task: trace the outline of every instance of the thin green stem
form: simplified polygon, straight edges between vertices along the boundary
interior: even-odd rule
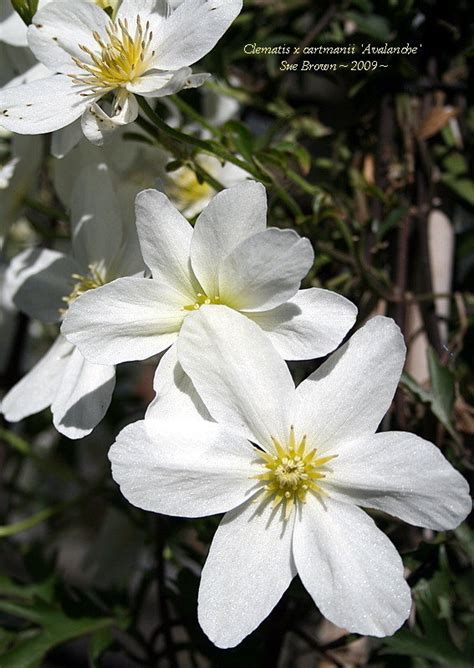
[[[221,136],[220,130],[211,124],[198,112],[190,105],[186,102],[176,95],[173,95],[171,99],[177,108],[185,115],[192,119],[197,123],[217,137]]]
[[[143,97],[137,97],[138,101],[141,108],[151,122],[159,131],[180,144],[192,146],[205,153],[218,157],[239,167],[253,176],[258,180],[262,180],[261,175],[255,168],[244,161],[236,157],[221,145],[197,138],[170,127],[164,122]],[[159,135],[159,141],[162,142],[162,137]]]

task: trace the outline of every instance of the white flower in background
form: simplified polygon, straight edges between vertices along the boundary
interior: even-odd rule
[[[83,0],[57,0],[38,11],[28,31],[28,44],[38,60],[48,68],[53,75],[43,80],[0,91],[0,122],[10,130],[23,134],[40,134],[64,128],[81,116],[83,133],[94,143],[101,144],[106,136],[116,128],[134,121],[139,113],[135,94],[151,97],[160,97],[176,93],[183,88],[199,86],[211,75],[193,74],[189,66],[199,60],[212,49],[241,10],[242,0],[187,0],[168,16],[160,15],[155,0],[124,0],[113,18],[97,6]],[[111,117],[96,103],[111,92],[114,96]]]
[[[184,324],[178,345],[178,357],[188,378],[170,402],[150,408],[146,419],[125,427],[110,450],[113,476],[128,501],[142,509],[188,518],[226,513],[213,539],[201,579],[198,612],[201,626],[212,641],[221,648],[235,646],[271,612],[297,573],[323,615],[336,625],[364,635],[383,636],[392,634],[407,619],[411,605],[410,591],[403,577],[403,564],[393,545],[360,506],[384,511],[414,525],[438,530],[453,529],[465,518],[471,506],[467,483],[432,444],[408,432],[375,433],[394,396],[406,352],[401,332],[391,319],[374,317],[296,389],[289,370],[258,327],[231,310],[210,305]],[[199,400],[193,399],[191,380],[215,422],[204,420]]]
[[[211,304],[227,305],[258,324],[285,359],[303,359],[325,355],[337,346],[355,321],[356,307],[346,299],[330,291],[314,288],[298,291],[301,281],[312,265],[314,255],[309,241],[292,230],[266,229],[266,194],[263,185],[248,181],[218,193],[197,220],[194,229],[161,192],[149,190],[138,194],[136,207],[138,233],[143,257],[152,274],[152,278],[122,278],[83,296],[70,307],[62,326],[62,333],[91,362],[106,364],[145,359],[168,348],[177,340],[183,322],[194,317],[201,307]]]
[[[166,175],[164,190],[175,207],[186,217],[192,217],[200,213],[210,202],[216,194],[216,190],[211,185],[205,181],[200,182],[194,170],[186,165]],[[220,160],[214,157],[202,154],[197,157],[197,163],[209,173],[217,181],[227,188],[248,179],[248,172],[229,162],[222,164]]]
[[[14,9],[9,0],[3,0],[0,4],[0,41],[15,47],[25,47],[28,45],[27,38],[27,32],[26,25]]]
[[[126,128],[117,131],[106,145],[102,147],[93,146],[81,133],[80,141],[60,160],[52,161],[52,176],[55,190],[63,203],[68,204],[78,171],[85,169],[96,169],[98,164],[107,164],[124,217],[134,221],[135,217],[135,199],[138,193],[148,188],[156,187],[166,174],[165,167],[170,156],[153,145],[130,139],[124,139]],[[133,131],[140,135],[140,130],[137,126]],[[63,131],[59,131],[52,136],[54,144],[54,137]]]
[[[72,255],[48,249],[31,249],[18,254],[11,263],[7,274],[6,289],[18,308],[32,317],[47,322],[59,322],[70,305],[83,293],[94,289],[120,276],[136,274],[144,269],[139,250],[134,227],[123,220],[107,171],[103,166],[80,174],[71,203]],[[90,433],[102,418],[108,408],[115,383],[115,370],[113,366],[96,365],[86,361],[74,346],[60,335],[49,351],[23,379],[9,391],[1,403],[1,411],[8,421],[15,422],[51,406],[54,424],[58,431],[70,438],[80,438]]]

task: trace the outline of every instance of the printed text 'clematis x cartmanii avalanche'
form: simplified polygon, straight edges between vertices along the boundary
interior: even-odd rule
[[[113,476],[127,499],[140,508],[170,515],[192,517],[226,513],[214,537],[201,578],[198,611],[201,626],[213,642],[222,648],[235,646],[271,612],[297,573],[322,613],[336,625],[361,634],[383,636],[392,634],[407,619],[411,604],[410,590],[403,576],[403,564],[392,543],[360,507],[382,510],[411,524],[441,530],[454,528],[466,517],[471,505],[466,482],[434,445],[408,432],[374,433],[394,395],[404,362],[405,348],[400,331],[391,319],[374,317],[296,389],[286,365],[256,324],[224,307],[209,306],[184,323],[178,345],[178,359],[215,422],[205,420],[187,404],[185,419],[178,398],[173,409],[149,411],[147,419],[125,427],[110,450]]]
[[[201,85],[210,75],[192,73],[189,66],[199,60],[212,49],[241,11],[242,0],[186,0],[171,14],[164,16],[157,10],[164,4],[155,0],[124,0],[113,17],[98,6],[84,0],[54,0],[36,13],[28,32],[28,43],[34,54],[51,72],[50,77],[0,91],[0,123],[8,129],[21,134],[44,134],[67,126],[82,116],[83,133],[94,143],[101,144],[106,136],[117,127],[133,122],[139,113],[135,94],[151,97],[161,97],[175,93],[182,89]],[[96,103],[111,92],[114,97],[111,116]]]
[[[247,181],[220,192],[200,215],[194,229],[161,192],[150,190],[140,193],[136,199],[137,227],[143,257],[152,274],[152,278],[122,278],[82,296],[68,311],[61,332],[89,361],[101,364],[111,364],[147,358],[168,348],[177,340],[184,321],[192,318],[209,304],[233,308],[241,317],[253,319],[265,332],[284,359],[306,359],[322,356],[335,349],[355,321],[356,307],[346,299],[330,291],[314,288],[298,290],[301,281],[312,265],[314,255],[309,240],[300,238],[296,231],[266,228],[266,196],[264,186],[255,182]]]

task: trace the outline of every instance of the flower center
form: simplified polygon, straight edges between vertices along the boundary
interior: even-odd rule
[[[148,69],[150,60],[156,54],[150,47],[153,36],[149,22],[143,27],[140,17],[137,15],[135,29],[129,28],[127,19],[110,21],[106,29],[107,39],[102,37],[94,31],[93,36],[98,48],[94,51],[86,46],[80,45],[81,50],[90,57],[92,63],[87,63],[73,56],[74,62],[84,73],[70,75],[75,84],[88,87],[82,95],[89,95],[104,94],[128,83],[132,83]]]
[[[104,285],[106,284],[106,270],[102,264],[92,264],[88,266],[89,273],[85,275],[77,274],[72,274],[71,278],[75,281],[73,288],[69,295],[63,297],[62,300],[69,306],[83,294],[88,291]],[[60,309],[60,314],[65,316],[67,309]]]
[[[178,209],[182,212],[187,210],[201,200],[209,198],[213,195],[215,191],[208,183],[204,182],[200,183],[196,176],[195,172],[191,169],[187,167],[182,167],[174,173],[169,185],[168,190],[170,198]]]
[[[216,304],[221,304],[219,296],[215,296],[212,298],[208,297],[206,294],[198,292],[196,296],[196,301],[193,303],[182,307],[182,310],[188,311],[192,311],[197,310],[203,305]]]
[[[262,473],[253,477],[263,482],[263,488],[259,497],[262,502],[273,497],[273,509],[284,504],[284,519],[288,519],[294,506],[299,502],[304,503],[308,491],[322,496],[328,493],[321,488],[320,481],[325,478],[325,474],[321,469],[331,460],[338,456],[332,455],[324,457],[317,457],[317,449],[307,450],[305,434],[298,444],[295,438],[294,427],[291,426],[288,444],[282,445],[276,438],[271,437],[277,454],[271,454],[258,450],[258,454],[266,470]]]

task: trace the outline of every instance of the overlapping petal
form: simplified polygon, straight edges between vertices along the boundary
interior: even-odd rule
[[[155,281],[139,278],[127,277],[118,279],[108,284],[85,293],[69,308],[62,326],[62,333],[70,342],[77,346],[89,361],[99,364],[117,364],[121,362],[145,359],[164,350],[174,343],[186,312],[180,310],[178,306],[169,299],[169,290]]]
[[[8,422],[16,422],[45,409],[49,406],[56,396],[73,350],[73,346],[60,335],[49,350],[31,370],[6,394],[1,403],[1,411]]]
[[[115,368],[111,366],[92,364],[83,358],[79,350],[74,349],[69,356],[57,393],[51,405],[54,425],[59,432],[72,439],[81,438],[91,433],[94,428],[103,418],[109,406],[115,385]]]
[[[405,345],[399,329],[393,320],[380,316],[371,319],[359,330],[314,373],[299,385],[296,391],[295,422],[305,433],[314,435],[314,446],[325,449],[334,447],[340,442],[353,440],[361,436],[373,434],[389,407],[398,384],[405,357]]]
[[[324,616],[338,626],[351,632],[380,637],[393,634],[408,617],[411,606],[410,590],[403,576],[403,564],[393,545],[368,515],[357,507],[330,499],[320,500],[311,494],[295,523],[293,546],[293,554],[300,578]]]
[[[82,131],[89,141],[94,145],[101,146],[109,140],[117,129],[133,122],[137,119],[139,108],[135,96],[124,89],[118,91],[110,115],[96,103],[92,103],[86,110],[82,117],[81,122]]]
[[[231,425],[266,449],[272,450],[272,436],[284,442],[289,434],[291,405],[294,393],[294,384],[287,366],[266,338],[265,334],[252,322],[244,316],[224,306],[205,306],[187,318],[183,325],[178,342],[178,358],[185,371],[189,376],[212,416],[222,424]]]
[[[254,450],[246,440],[215,423],[202,420],[186,421],[147,420],[128,425],[119,435],[108,455],[112,463],[112,475],[126,498],[133,504],[146,510],[180,516],[195,517],[224,512],[241,504],[251,493],[255,483],[250,478],[254,471],[252,464]]]
[[[154,280],[165,284],[174,290],[190,303],[195,301],[196,286],[191,272],[189,258],[193,231],[191,226],[187,221],[171,204],[165,195],[155,190],[146,190],[139,194],[136,200],[136,209],[137,225],[142,253],[145,262],[152,272]]]
[[[271,228],[248,237],[221,260],[218,271],[219,294],[222,301],[238,310],[268,310],[278,306],[295,295],[303,278],[312,265],[314,254],[309,240],[301,238],[294,230],[282,230]]]
[[[250,181],[235,185],[217,194],[198,218],[195,225],[191,249],[191,259],[193,270],[201,285],[208,295],[217,295],[219,289],[218,272],[221,261],[237,246],[244,240],[266,228],[266,214],[267,210],[266,193],[264,185]]]
[[[60,312],[65,306],[63,299],[70,293],[74,282],[72,275],[79,270],[79,266],[71,257],[57,251],[46,249],[28,249],[18,254],[11,262],[7,271],[5,290],[14,302],[17,308],[31,317],[50,323],[59,321],[61,316]]]
[[[453,529],[463,521],[472,508],[468,484],[433,444],[411,433],[399,432],[384,432],[363,440],[345,444],[337,449],[338,457],[329,480],[331,495],[344,501],[384,511],[414,525],[439,530]]]
[[[333,351],[340,343],[349,330],[355,323],[357,308],[352,302],[334,292],[317,288],[312,288],[298,291],[295,296],[277,308],[268,311],[245,313],[264,330],[274,346],[285,360],[300,360],[321,357]]]
[[[195,389],[189,376],[184,372],[177,358],[177,346],[173,345],[163,354],[154,378],[154,390],[156,395],[146,411],[146,419],[170,420],[174,419],[178,422],[205,419],[211,421],[212,419],[209,413]]]

